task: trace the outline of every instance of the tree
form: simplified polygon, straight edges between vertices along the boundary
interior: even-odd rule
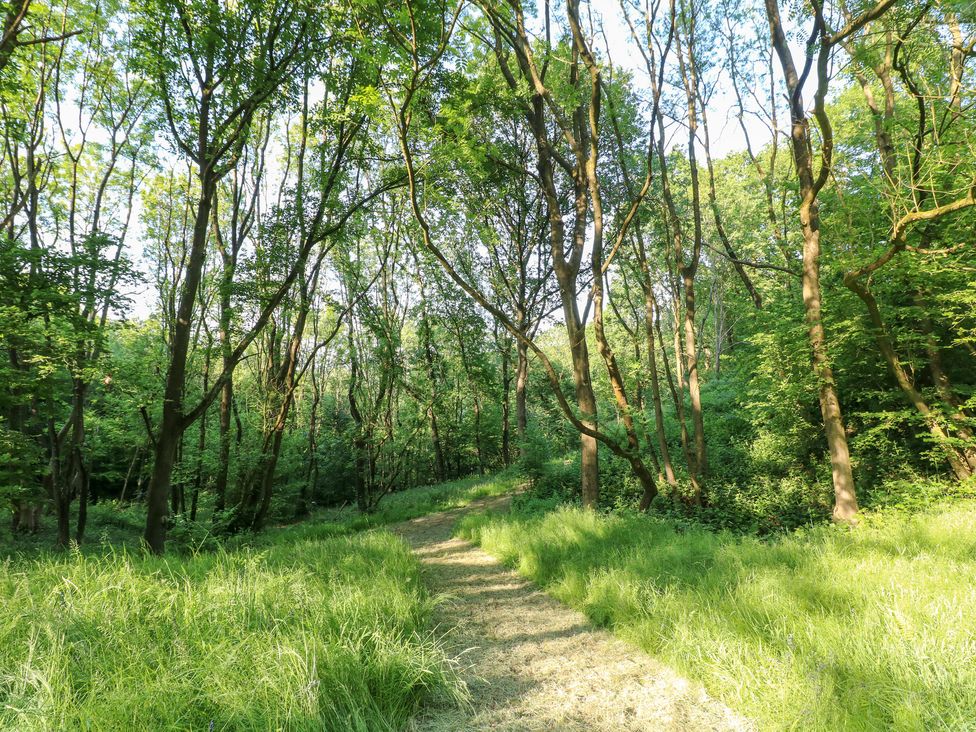
[[[211,0],[153,0],[140,8],[142,26],[140,38],[142,63],[154,80],[173,145],[195,165],[200,187],[193,217],[193,232],[177,305],[150,488],[145,539],[152,552],[163,552],[171,478],[179,441],[195,413],[185,414],[183,399],[192,322],[208,241],[212,207],[219,181],[232,169],[248,138],[255,115],[287,84],[302,55],[311,52],[308,36],[310,19],[304,7],[294,3],[240,3],[228,8]],[[242,48],[251,61],[242,64]]]
[[[828,30],[822,5],[813,1],[814,23],[807,46],[817,50],[808,56],[802,72],[798,74],[784,31],[777,0],[766,0],[766,10],[773,44],[785,78],[791,114],[791,141],[795,173],[799,187],[799,221],[803,237],[803,297],[814,372],[818,381],[819,399],[831,462],[835,497],[833,516],[837,522],[854,522],[858,507],[848,445],[833,368],[828,355],[825,329],[822,318],[822,299],[820,278],[821,224],[817,198],[830,176],[834,145],[831,126],[825,105],[829,82],[829,63],[835,48],[845,39],[857,32],[867,23],[883,14],[892,4],[892,0],[884,0],[850,21],[839,31],[832,33]],[[815,61],[816,65],[815,119],[821,136],[819,169],[814,169],[812,137],[802,98],[803,85]]]

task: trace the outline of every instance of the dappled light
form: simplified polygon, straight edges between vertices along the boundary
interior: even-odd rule
[[[565,730],[605,732],[616,730],[752,729],[750,724],[707,696],[698,685],[590,624],[582,615],[569,609],[479,549],[451,536],[457,519],[467,511],[499,510],[507,506],[509,498],[475,502],[469,509],[424,517],[392,528],[409,542],[422,564],[424,581],[440,597],[435,620],[449,630],[450,646],[458,660],[471,698],[470,707],[433,709],[417,718],[417,730]]]

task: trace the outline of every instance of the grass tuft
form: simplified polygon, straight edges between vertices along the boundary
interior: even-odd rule
[[[490,475],[476,475],[452,481],[392,493],[382,499],[376,511],[370,514],[352,513],[346,520],[355,528],[363,528],[404,521],[432,513],[462,507],[477,499],[510,494],[526,481],[514,468]]]

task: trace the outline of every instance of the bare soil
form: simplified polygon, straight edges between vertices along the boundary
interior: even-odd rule
[[[547,730],[601,732],[668,730],[745,730],[753,727],[696,685],[634,647],[589,623],[585,616],[560,603],[474,545],[451,536],[456,520],[467,511],[507,508],[508,497],[479,500],[465,508],[423,517],[391,527],[411,545],[423,564],[423,576],[430,590],[443,598],[438,610],[438,628],[459,665],[472,696],[469,707],[434,706],[412,723],[412,730],[428,732],[461,732],[471,730]]]

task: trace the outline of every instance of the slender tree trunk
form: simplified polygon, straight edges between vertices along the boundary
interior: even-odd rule
[[[298,382],[297,372],[302,340],[312,301],[305,285],[282,372],[276,381],[281,392],[281,405],[273,427],[273,436],[270,450],[266,457],[260,487],[261,500],[251,525],[252,531],[263,528],[269,509],[273,491],[274,477],[279,458],[284,435]],[[318,270],[312,275],[312,288],[316,287],[318,280]]]
[[[942,364],[941,351],[930,320],[927,315],[923,315],[921,323],[922,331],[925,337],[925,346],[932,378],[945,409],[950,415],[955,429],[960,437],[968,441],[973,441],[973,434],[967,422],[968,417],[955,394],[951,384]],[[962,451],[971,469],[976,470],[976,448],[971,447]],[[917,296],[916,300],[921,307],[921,298]]]
[[[89,501],[90,489],[90,476],[83,461],[83,455],[79,450],[75,455],[73,459],[75,463],[74,470],[74,479],[76,482],[76,488],[79,499],[79,507],[76,528],[76,542],[80,545],[83,541],[87,523],[87,510]]]
[[[70,542],[70,518],[69,514],[71,497],[68,488],[64,483],[61,471],[61,441],[56,430],[53,417],[48,419],[49,447],[49,478],[55,509],[57,524],[57,533],[56,546],[60,549],[66,549]]]
[[[138,447],[133,451],[133,456],[125,477],[119,499],[119,503],[123,503],[125,500],[128,486],[134,470],[135,466],[142,451],[142,447]]]
[[[475,441],[476,455],[478,463],[479,474],[484,475],[486,471],[485,463],[482,446],[481,423],[481,404],[480,397],[475,393],[474,398],[475,428]]]
[[[87,523],[87,511],[89,499],[89,474],[84,463],[84,447],[86,431],[85,418],[85,403],[87,395],[87,384],[85,380],[76,377],[73,381],[73,398],[71,436],[69,447],[69,470],[68,481],[71,487],[71,493],[78,496],[79,500],[75,539],[78,544],[82,543]]]
[[[198,450],[196,472],[191,500],[190,515],[190,521],[196,521],[199,495],[201,491],[203,482],[203,472],[204,454],[206,449],[207,417],[208,412],[206,410],[200,419],[197,448]],[[206,393],[209,388],[210,362],[210,349],[212,345],[212,339],[210,339],[206,350],[203,377],[203,392]]]
[[[830,456],[835,494],[834,519],[841,522],[850,522],[854,519],[858,510],[848,445],[834,376],[827,352],[825,329],[822,322],[819,268],[820,244],[820,226],[818,208],[815,200],[808,200],[810,189],[801,184],[801,197],[800,218],[804,241],[802,290],[814,371],[819,383],[819,399]],[[794,149],[809,142],[805,125],[794,124]],[[806,158],[805,170],[809,173],[809,160],[802,151],[795,158]],[[797,170],[802,167],[797,159]]]
[[[564,286],[560,287],[570,344],[576,398],[580,411],[581,422],[587,427],[594,430],[597,428],[597,404],[591,381],[588,350],[585,337],[585,330],[580,321],[575,295],[575,288]],[[598,444],[595,437],[581,433],[581,491],[583,506],[589,508],[596,508],[599,496],[599,477]]]
[[[150,550],[157,555],[164,551],[167,528],[168,502],[177,451],[185,428],[183,416],[183,394],[191,332],[191,321],[201,278],[205,255],[210,214],[216,183],[206,171],[201,181],[202,186],[197,208],[191,249],[182,287],[173,333],[163,399],[162,417],[156,443],[154,467],[149,489],[147,519],[144,538]]]
[[[724,349],[725,313],[723,293],[720,286],[715,291],[716,304],[715,317],[715,336],[714,359],[714,371],[717,378],[720,374],[721,363],[720,359]]]
[[[231,446],[230,430],[233,405],[233,375],[232,372],[222,385],[219,410],[219,428],[217,469],[214,486],[216,499],[215,512],[222,512],[225,508],[228,483]],[[230,284],[225,273],[225,281],[221,283],[220,302],[220,340],[223,371],[227,372],[231,365],[232,349],[230,331],[231,321]],[[225,261],[225,270],[229,267]]]
[[[579,28],[574,22],[576,16],[571,12],[570,19],[574,32],[591,78],[591,94],[594,101],[591,105],[589,118],[590,134],[590,148],[586,166],[586,174],[593,214],[593,236],[591,258],[593,282],[593,330],[598,350],[604,362],[617,408],[626,433],[628,450],[628,462],[643,487],[642,506],[649,505],[658,492],[653,476],[640,457],[641,447],[626,391],[626,387],[615,356],[606,335],[603,318],[604,282],[603,264],[604,228],[602,197],[597,170],[599,147],[598,115],[592,110],[599,109],[599,101],[602,90],[601,73],[595,60],[583,46]]]
[[[893,343],[886,330],[876,301],[872,293],[854,277],[847,277],[844,282],[865,304],[869,313],[877,344],[896,382],[908,400],[923,418],[935,442],[943,450],[956,478],[963,481],[973,475],[973,468],[964,452],[955,448],[950,444],[948,435],[940,423],[938,417],[912,382],[899,360]]]
[[[464,333],[459,325],[455,330],[457,336],[462,365],[472,394],[475,422],[475,434],[474,439],[479,475],[485,475],[485,465],[482,447],[481,430],[481,402],[478,386],[471,370],[469,361],[464,342]],[[457,394],[462,395],[460,383],[458,383]],[[460,475],[460,465],[457,473]],[[460,414],[458,422],[460,425]]]
[[[354,337],[353,327],[350,321],[347,330],[347,339],[350,363],[350,374],[347,395],[351,416],[355,424],[355,431],[353,439],[354,463],[354,479],[357,508],[364,513],[370,509],[370,503],[366,479],[368,470],[366,454],[367,445],[364,432],[364,422],[362,414],[359,408],[356,394],[359,384],[359,367],[358,352]]]
[[[668,485],[673,488],[677,487],[677,482],[673,467],[667,442],[663,416],[663,409],[657,365],[655,338],[655,316],[656,302],[652,291],[648,286],[645,290],[645,329],[647,341],[648,367],[650,378],[651,394],[655,418],[655,424],[659,450],[661,454],[661,460]],[[640,508],[646,509],[647,505]]]
[[[312,363],[310,375],[313,393],[312,402],[310,409],[308,441],[308,467],[306,473],[306,480],[303,484],[295,517],[300,517],[308,514],[310,503],[314,496],[318,481],[318,458],[317,454],[318,446],[317,438],[318,420],[318,410],[321,399],[321,390],[317,374],[317,363]]]
[[[701,115],[704,140],[704,148],[708,178],[708,196],[716,231],[730,261],[753,302],[754,306],[759,310],[762,306],[762,299],[735,250],[725,228],[717,198],[714,167],[711,155],[709,131],[705,104],[701,104]]]
[[[683,274],[685,300],[684,317],[686,357],[688,366],[688,387],[691,405],[693,429],[695,468],[698,475],[707,474],[707,461],[704,437],[704,429],[698,366],[697,343],[695,329],[696,308],[694,282],[694,275],[685,268]],[[701,500],[699,495],[695,500]]]
[[[445,481],[447,474],[447,465],[436,412],[436,405],[438,401],[438,381],[436,369],[436,356],[433,346],[429,320],[425,308],[422,313],[421,329],[427,364],[427,372],[431,390],[431,402],[427,410],[427,414],[430,426],[432,445],[434,451],[436,475],[438,481]],[[422,291],[421,298],[425,301],[425,295]]]
[[[511,402],[510,398],[512,378],[510,372],[510,351],[507,344],[501,352],[502,390],[502,455],[504,467],[508,467],[511,463]]]
[[[524,342],[517,341],[516,388],[515,392],[516,398],[516,417],[517,433],[520,440],[524,440],[527,427],[527,395],[528,373],[529,366],[528,361],[528,348]]]
[[[790,97],[792,150],[800,197],[799,217],[803,239],[802,292],[814,373],[819,385],[819,399],[831,463],[835,497],[833,515],[835,521],[849,523],[855,521],[858,507],[848,445],[835,381],[827,350],[825,330],[823,325],[820,277],[820,221],[817,196],[830,167],[825,167],[815,181],[811,157],[812,143],[809,125],[802,103],[802,90],[781,22],[777,0],[765,0],[773,46],[780,60]],[[817,67],[819,84],[817,98],[819,110],[826,90],[826,47],[821,46]],[[822,129],[823,166],[828,166],[833,143],[828,129]]]
[[[698,123],[697,96],[698,84],[696,61],[694,53],[695,38],[694,33],[695,16],[693,6],[689,20],[691,25],[686,44],[687,64],[682,53],[678,54],[679,65],[685,84],[687,101],[688,149],[692,195],[693,243],[691,256],[688,262],[683,261],[683,253],[680,248],[676,248],[675,257],[682,279],[684,298],[684,314],[685,344],[688,372],[688,386],[691,405],[695,452],[695,471],[700,476],[705,476],[708,470],[700,389],[698,346],[697,348],[695,277],[697,272],[703,240],[700,182],[696,151]],[[697,493],[694,497],[697,503],[701,501],[701,494]]]
[[[697,483],[697,467],[691,447],[691,440],[686,413],[685,401],[686,381],[685,377],[686,369],[686,360],[681,333],[682,326],[680,298],[677,294],[673,302],[672,322],[673,330],[673,344],[675,364],[674,374],[676,383],[672,385],[672,395],[679,424],[680,439],[686,464],[693,481]],[[667,357],[665,352],[664,358],[667,365]]]

